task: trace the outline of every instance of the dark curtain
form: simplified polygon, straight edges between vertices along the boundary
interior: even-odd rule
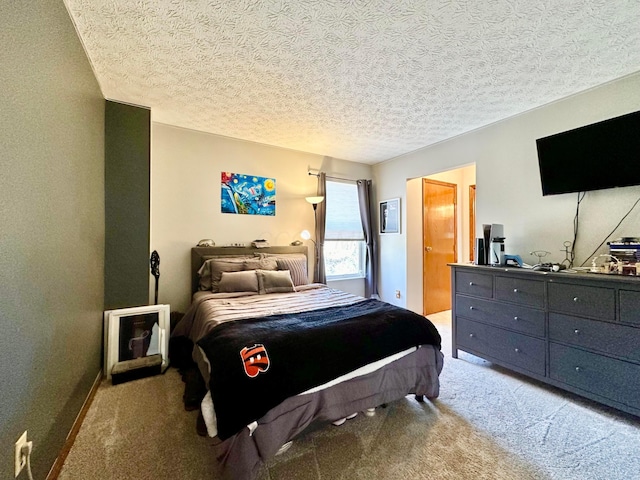
[[[326,283],[326,278],[324,256],[325,227],[326,221],[326,174],[321,171],[318,175],[317,195],[325,197],[325,200],[317,204],[315,213],[316,217],[315,235],[316,241],[316,262],[314,276],[314,282],[319,283]]]
[[[366,247],[365,293],[365,297],[370,298],[379,298],[377,287],[377,237],[373,230],[374,219],[372,215],[371,200],[371,189],[372,181],[362,179],[356,181],[358,194],[360,215],[361,219]]]

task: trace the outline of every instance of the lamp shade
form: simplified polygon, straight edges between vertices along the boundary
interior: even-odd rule
[[[309,203],[313,205],[316,205],[324,200],[324,196],[308,196],[310,197],[305,197],[305,200]]]

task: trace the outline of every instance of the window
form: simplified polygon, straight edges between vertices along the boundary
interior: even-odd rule
[[[365,276],[365,246],[359,210],[359,204],[356,184],[331,181],[326,182],[326,218],[324,251],[326,276],[328,280],[351,278],[360,278]]]

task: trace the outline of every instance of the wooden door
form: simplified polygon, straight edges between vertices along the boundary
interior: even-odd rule
[[[451,309],[451,276],[450,269],[447,264],[457,261],[457,235],[456,222],[457,186],[454,184],[431,180],[423,179],[423,305],[424,315]]]

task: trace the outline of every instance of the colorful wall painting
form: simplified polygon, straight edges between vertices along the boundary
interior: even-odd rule
[[[225,213],[275,216],[276,190],[275,179],[272,178],[225,172],[221,172],[221,212]]]

